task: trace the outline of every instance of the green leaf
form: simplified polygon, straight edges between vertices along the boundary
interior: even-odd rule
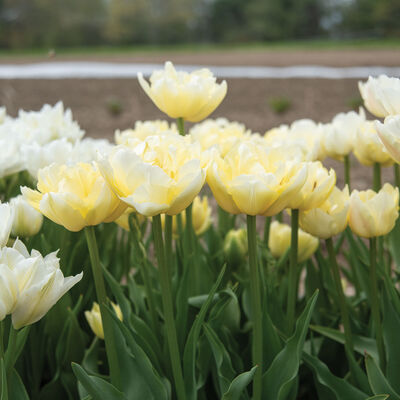
[[[226,266],[224,265],[220,272],[218,277],[210,291],[207,300],[202,306],[190,330],[187,341],[185,345],[183,360],[183,367],[187,398],[190,400],[195,400],[197,397],[195,370],[196,352],[200,331],[208,310],[211,305],[213,298],[225,272]]]
[[[250,383],[252,381],[257,368],[255,365],[251,370],[243,373],[234,378],[230,385],[228,389],[224,394],[221,400],[239,400],[242,393]]]
[[[26,389],[19,375],[15,369],[13,369],[11,373],[10,380],[9,389],[10,393],[12,393],[11,399],[14,400],[29,400],[29,397],[26,391]]]
[[[392,400],[400,400],[400,397],[395,391],[386,379],[382,372],[371,356],[368,353],[365,358],[365,363],[369,382],[374,394],[389,394],[391,399]]]
[[[334,375],[330,371],[326,365],[316,357],[310,355],[303,351],[302,357],[305,363],[312,371],[317,382],[330,390],[334,395],[337,400],[365,400],[368,395],[360,391],[360,390],[353,386],[345,380]]]
[[[1,358],[0,362],[1,378],[1,387],[0,400],[8,400],[8,396],[7,379],[7,375],[5,365],[4,358]]]
[[[295,332],[288,340],[285,346],[273,361],[269,369],[263,374],[263,394],[266,399],[284,400],[291,390],[297,376],[300,362],[300,358],[312,313],[318,296],[317,290],[307,303],[307,305],[297,321]]]
[[[218,390],[220,395],[228,390],[230,383],[236,374],[232,366],[231,359],[229,354],[226,349],[224,345],[218,337],[215,331],[206,323],[204,323],[203,326],[205,334],[211,347],[215,362],[216,366],[217,374],[217,380],[219,384]]]
[[[128,400],[126,396],[112,385],[103,379],[98,377],[88,375],[81,366],[75,363],[72,363],[72,367],[74,374],[94,400]]]
[[[389,395],[385,394],[381,395],[377,395],[370,397],[367,399],[365,400],[385,400],[389,398]]]
[[[383,296],[384,301],[383,318],[383,336],[385,345],[387,362],[387,378],[389,382],[396,391],[400,393],[400,382],[399,378],[400,364],[400,350],[398,334],[400,331],[400,318],[385,293]]]
[[[159,400],[168,399],[168,390],[154,368],[146,354],[136,342],[132,334],[122,321],[120,321],[116,315],[107,307],[107,312],[109,312],[114,321],[114,325],[116,325],[119,331],[119,333],[123,335],[133,356],[132,361],[135,365],[137,371],[126,371],[128,380],[130,378],[133,383],[139,378],[146,386],[151,397],[147,396],[146,399],[154,398],[152,399]],[[130,397],[130,398],[139,400],[144,397]],[[133,391],[137,392],[138,388],[133,385]]]
[[[357,335],[352,335],[353,342],[355,351],[362,355],[366,352],[371,355],[374,359],[378,360],[379,359],[375,340],[371,338],[366,337]],[[323,335],[324,336],[337,342],[343,344],[345,343],[344,333],[339,331],[335,329],[319,326],[315,326],[311,325],[310,329]]]

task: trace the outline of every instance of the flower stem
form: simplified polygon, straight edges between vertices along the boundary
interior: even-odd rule
[[[344,158],[344,179],[346,185],[347,183],[350,192],[351,189],[350,184],[350,157],[349,155],[345,155]]]
[[[163,241],[162,234],[161,220],[160,215],[153,216],[153,231],[155,247],[159,270],[159,277],[163,307],[167,339],[175,385],[178,400],[184,400],[186,396],[179,350],[175,323],[172,294],[171,283],[166,263]]]
[[[271,222],[272,217],[266,217],[265,221],[264,230],[264,243],[266,247],[268,247],[269,237],[270,228]]]
[[[169,274],[170,280],[172,279],[172,266],[173,260],[172,253],[173,255],[172,246],[172,231],[173,217],[169,215],[165,214],[165,227],[164,231],[165,245],[165,254],[167,262],[167,266]]]
[[[373,168],[373,190],[377,192],[381,189],[381,165],[378,163],[374,163]]]
[[[253,400],[261,400],[262,390],[263,353],[262,313],[261,304],[261,292],[258,266],[257,259],[257,250],[256,217],[254,216],[247,215],[247,224],[248,246],[249,257],[250,277],[251,305],[252,305],[253,332],[252,354],[253,364],[258,365],[253,382]]]
[[[336,256],[334,248],[332,238],[326,239],[326,244],[329,256],[330,264],[338,296],[339,304],[341,315],[344,331],[345,341],[345,345],[349,352],[353,353],[353,344],[351,330],[349,314],[346,302],[346,298],[343,289],[341,281],[339,267],[337,263]]]
[[[118,356],[116,351],[113,327],[113,322],[110,315],[108,314],[106,309],[107,297],[98,249],[97,243],[93,226],[89,226],[85,228],[85,234],[90,256],[91,263],[97,298],[99,304],[103,328],[104,330],[104,337],[108,362],[109,364],[110,376],[112,384],[118,388],[120,387],[120,373],[119,369]]]
[[[377,265],[376,261],[377,255],[377,239],[377,237],[370,238],[370,294],[371,310],[372,316],[374,323],[376,332],[376,339],[381,369],[385,372],[385,354],[383,338],[382,330],[382,326],[380,313],[379,306],[378,291],[377,280],[377,272],[376,274]]]
[[[287,309],[288,327],[288,331],[290,335],[294,329],[295,317],[295,311],[297,296],[297,290],[296,281],[297,283],[296,273],[298,260],[298,237],[299,215],[299,210],[293,208],[291,215],[291,240],[290,255],[288,291]]]
[[[180,117],[181,118],[177,118],[176,120],[179,133],[181,136],[185,136],[184,123],[184,119]]]

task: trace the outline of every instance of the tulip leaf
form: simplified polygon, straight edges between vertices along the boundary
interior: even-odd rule
[[[385,400],[389,398],[390,396],[386,394],[381,394],[383,395],[377,395],[370,397],[367,399],[365,400]]]
[[[300,357],[308,329],[309,324],[318,295],[317,290],[307,303],[305,308],[296,323],[296,328],[293,336],[288,339],[286,344],[282,350],[277,355],[269,368],[263,375],[263,391],[265,398],[277,400],[284,400],[291,391],[297,377],[300,361]]]
[[[236,375],[232,365],[230,356],[225,347],[214,330],[206,323],[204,323],[203,326],[204,331],[211,348],[213,356],[215,361],[217,376],[215,381],[218,382],[218,388],[216,388],[219,392],[219,397],[228,390],[230,383],[235,376]]]
[[[1,387],[0,400],[8,400],[8,396],[7,379],[7,375],[5,365],[4,358],[1,358],[0,362],[1,380]]]
[[[196,351],[201,328],[205,319],[207,312],[210,307],[215,294],[221,282],[223,276],[225,272],[226,266],[224,265],[220,272],[218,277],[210,291],[207,300],[202,306],[190,330],[187,341],[185,345],[183,360],[183,367],[186,390],[188,400],[196,400],[197,396],[195,371]]]
[[[356,352],[362,355],[366,352],[370,354],[373,358],[377,360],[379,359],[375,340],[371,338],[366,337],[353,334],[352,337],[354,348]],[[345,343],[344,333],[338,330],[321,326],[317,326],[311,325],[310,329],[323,335],[324,336],[337,342],[343,344]]]
[[[9,390],[11,394],[13,395],[9,397],[13,400],[29,400],[29,397],[26,390],[21,378],[15,369],[13,369],[11,373],[10,379]]]
[[[130,378],[134,383],[139,377],[141,382],[141,383],[149,394],[147,397],[139,397],[143,395],[131,395],[130,399],[135,399],[139,400],[143,398],[158,400],[168,399],[168,393],[169,385],[161,380],[143,349],[138,345],[128,327],[114,314],[108,306],[106,311],[109,312],[114,320],[114,324],[118,329],[119,333],[124,337],[129,348],[129,349],[124,350],[132,352],[131,363],[135,365],[136,371],[130,371],[122,372],[121,375],[127,373],[127,375],[123,381]],[[133,392],[138,391],[138,387],[135,388],[136,382],[133,386]],[[127,393],[125,389],[123,393]]]
[[[75,363],[72,363],[72,368],[75,375],[93,399],[94,400],[128,400],[126,396],[112,385],[103,379],[95,376],[88,375],[82,367]]]
[[[255,373],[258,366],[254,366],[250,371],[247,371],[235,377],[229,386],[228,390],[224,394],[221,400],[240,400],[243,392],[253,379]]]
[[[400,318],[387,296],[385,292],[383,296],[384,301],[383,320],[383,336],[385,345],[387,362],[387,378],[389,382],[396,391],[400,393],[400,383],[399,379],[400,363],[400,349],[398,337],[398,333],[400,332]]]
[[[368,395],[362,392],[343,379],[335,376],[331,373],[326,365],[316,357],[303,352],[302,358],[305,363],[313,372],[315,380],[324,387],[327,388],[330,394],[335,396],[334,398],[338,400],[365,400]]]
[[[119,305],[122,312],[123,317],[128,320],[130,316],[131,312],[131,307],[129,302],[123,292],[122,285],[118,283],[109,271],[102,264],[102,269],[107,282],[111,290],[114,295],[118,305]]]
[[[374,394],[389,394],[391,399],[396,400],[400,400],[400,396],[393,388],[387,380],[373,358],[368,354],[366,354],[365,361],[366,368],[369,382],[371,387]]]

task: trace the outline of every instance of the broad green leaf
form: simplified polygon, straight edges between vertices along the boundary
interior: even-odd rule
[[[318,291],[316,291],[307,304],[304,310],[297,321],[295,332],[288,340],[286,344],[279,354],[274,359],[269,369],[263,374],[263,394],[266,399],[284,400],[291,390],[297,376],[300,362],[300,358],[312,313],[318,296]]]
[[[400,382],[399,378],[400,366],[400,349],[399,342],[400,322],[400,318],[385,293],[383,296],[384,301],[383,320],[383,336],[386,350],[387,368],[387,378],[392,387],[400,394]]]
[[[389,398],[390,396],[386,394],[382,394],[384,395],[377,395],[370,397],[367,399],[365,400],[385,400]]]
[[[112,385],[103,379],[98,377],[88,375],[81,366],[75,363],[72,363],[72,367],[74,374],[94,400],[129,400],[126,396]]]
[[[253,379],[255,373],[258,366],[254,366],[251,370],[243,373],[234,378],[230,385],[228,389],[224,394],[221,400],[239,400],[243,392]]]
[[[195,363],[196,359],[196,350],[201,328],[205,319],[208,310],[225,272],[226,267],[223,266],[215,283],[209,293],[207,300],[202,306],[190,330],[185,347],[183,359],[183,368],[187,397],[188,400],[192,400],[197,398],[196,389]]]
[[[15,369],[13,369],[11,373],[9,386],[9,390],[12,395],[10,396],[10,400],[29,400],[29,397],[26,391],[26,389],[19,375]]]
[[[365,400],[368,395],[360,391],[360,390],[353,386],[345,380],[334,375],[330,371],[326,365],[316,357],[310,355],[304,352],[303,351],[302,357],[305,363],[312,371],[314,375],[315,380],[320,384],[329,389],[334,395],[337,400]]]
[[[229,354],[225,348],[224,345],[218,337],[215,331],[206,323],[204,323],[203,326],[205,334],[211,347],[215,362],[216,366],[217,376],[217,380],[219,384],[219,395],[225,393],[228,389],[230,383],[236,374],[232,366],[231,359]]]
[[[136,371],[127,371],[134,383],[136,379],[140,377],[140,380],[146,383],[147,389],[151,397],[146,397],[149,399],[159,400],[168,399],[168,391],[163,382],[157,373],[146,354],[136,342],[132,334],[125,324],[121,321],[118,318],[108,307],[106,312],[109,312],[113,319],[115,324],[125,339],[128,345],[129,349],[133,357],[136,368]],[[133,398],[140,400],[140,397],[130,397]],[[136,373],[136,377],[132,376]]]
[[[365,363],[368,377],[372,390],[374,394],[389,394],[391,400],[400,400],[400,396],[396,392],[389,383],[378,366],[370,355],[367,354],[365,358]]]
[[[379,359],[375,340],[371,338],[366,337],[357,335],[352,335],[353,342],[355,351],[362,355],[366,352],[370,354],[373,358],[377,360]],[[315,326],[311,325],[310,329],[323,335],[324,336],[337,342],[343,344],[345,343],[344,333],[339,331],[335,329],[319,326]]]

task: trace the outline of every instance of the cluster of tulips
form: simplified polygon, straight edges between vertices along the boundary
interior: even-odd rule
[[[157,107],[176,122],[158,121],[137,122],[132,129],[115,132],[115,145],[105,140],[83,139],[84,133],[60,103],[37,112],[21,112],[17,118],[7,116],[4,108],[0,113],[0,141],[5,146],[0,161],[2,195],[0,242],[0,399],[77,399],[143,400],[250,399],[258,400],[331,399],[345,400],[400,399],[398,332],[400,328],[400,301],[398,289],[400,228],[396,224],[399,206],[400,164],[400,80],[383,76],[360,83],[360,91],[368,111],[385,122],[368,121],[364,111],[339,114],[327,125],[304,119],[275,128],[262,135],[249,131],[244,125],[221,118],[204,120],[217,108],[227,93],[227,82],[218,83],[208,68],[190,73],[177,71],[168,61],[163,70],[153,72],[148,83],[139,73],[139,83]],[[351,191],[351,152],[362,165],[372,167],[373,190]],[[336,172],[322,166],[327,156],[344,162],[344,189],[336,186]],[[381,182],[381,167],[393,165],[396,181],[393,185]],[[195,123],[187,133],[184,122]]]

